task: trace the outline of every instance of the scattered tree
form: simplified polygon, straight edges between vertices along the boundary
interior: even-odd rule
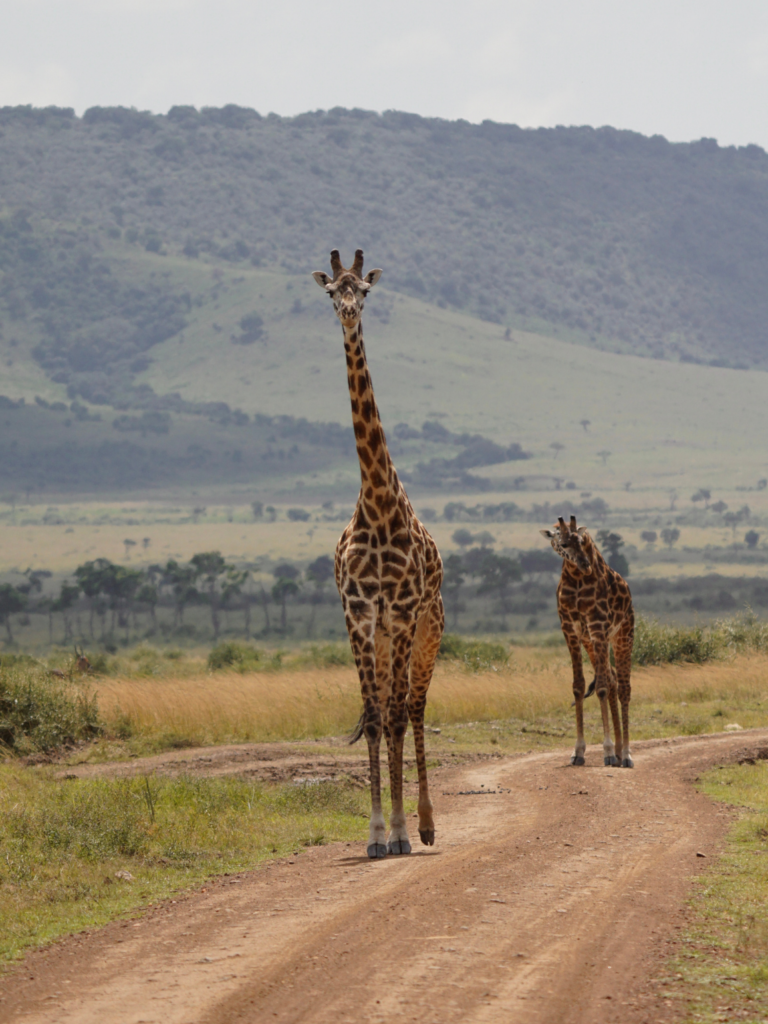
[[[211,612],[211,617],[214,635],[214,640],[218,640],[220,631],[218,582],[221,575],[230,568],[219,551],[212,551],[196,554],[190,560],[190,565],[195,569],[195,579],[202,577],[203,587],[206,593]]]
[[[641,532],[641,538],[646,544],[650,545],[655,543],[658,538],[657,531],[652,531],[647,530]]]
[[[680,537],[680,530],[675,527],[665,527],[660,532],[661,540],[671,549]]]
[[[556,460],[560,452],[565,449],[566,446],[560,442],[555,441],[555,442],[550,443],[549,447],[554,451],[554,459]]]
[[[325,587],[334,577],[334,561],[329,555],[322,555],[317,558],[308,566],[305,574],[307,579],[313,583],[315,588],[312,597],[311,605],[312,609],[307,631],[309,637],[313,632],[317,605],[322,602]]]
[[[602,460],[604,467],[607,463],[607,459],[612,455],[612,452],[604,449],[598,452],[597,454]]]
[[[474,540],[474,535],[467,528],[459,528],[453,533],[451,538],[453,542],[463,549],[471,546]]]
[[[0,623],[5,625],[9,645],[14,642],[11,627],[11,615],[23,611],[27,604],[27,596],[10,583],[0,584]]]
[[[174,627],[177,628],[183,624],[184,611],[187,605],[198,598],[199,594],[194,584],[198,574],[193,566],[182,566],[174,560],[169,560],[164,567],[162,581],[164,585],[170,586],[173,595],[175,608],[174,615]]]
[[[497,594],[501,611],[505,614],[509,611],[508,598],[510,585],[522,578],[522,572],[520,564],[517,560],[504,556],[500,556],[487,551],[480,567],[481,584],[478,588],[478,595],[488,594]]]
[[[761,535],[754,530],[750,530],[745,535],[744,540],[750,550],[754,550],[759,542],[760,536]]]
[[[465,580],[464,570],[461,556],[454,553],[446,558],[443,565],[443,580],[442,591],[448,611],[452,616],[454,630],[458,628],[458,615],[465,608],[460,599],[460,592]]]

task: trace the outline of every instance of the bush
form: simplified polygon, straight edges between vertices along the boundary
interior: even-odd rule
[[[22,661],[20,665],[0,666],[0,744],[16,753],[51,752],[92,737],[101,732],[96,696],[81,683],[50,678],[41,666],[32,667]]]
[[[508,652],[505,644],[473,639],[466,639],[455,634],[443,634],[440,647],[439,658],[461,662],[467,668],[472,671],[482,671],[499,664],[506,664],[508,660]]]
[[[241,644],[234,641],[225,641],[213,648],[208,656],[207,665],[208,669],[212,671],[227,669],[243,672],[255,669],[262,659],[262,655],[259,650],[249,645]]]
[[[701,663],[732,653],[749,650],[758,651],[768,650],[768,624],[759,622],[748,611],[745,615],[726,620],[721,620],[707,627],[680,628],[662,625],[655,621],[639,617],[636,624],[633,658],[634,664],[647,665],[680,662]]]
[[[703,663],[716,657],[720,646],[715,637],[703,627],[681,628],[661,625],[657,622],[640,617],[636,624],[633,652],[633,660],[636,665],[648,665],[679,662]]]
[[[345,642],[312,645],[308,653],[301,657],[300,662],[316,667],[325,668],[354,665],[354,658],[349,644]]]

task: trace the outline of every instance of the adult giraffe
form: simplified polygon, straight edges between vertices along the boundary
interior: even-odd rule
[[[383,272],[376,268],[363,277],[363,250],[357,249],[352,267],[344,269],[337,249],[330,253],[333,278],[318,270],[312,276],[331,298],[342,327],[354,431],[361,473],[361,488],[355,510],[336,547],[335,571],[351,645],[360,680],[363,708],[360,726],[369,748],[372,809],[367,853],[370,859],[411,852],[403,806],[403,745],[409,716],[412,721],[419,783],[419,834],[424,845],[434,845],[435,831],[427,779],[424,734],[424,714],[428,690],[444,626],[444,612],[441,596],[442,564],[435,542],[417,517],[400,482],[389,453],[373,391],[363,343],[361,316],[366,296]],[[380,744],[383,730],[387,740],[392,807],[388,844],[381,803]]]
[[[604,765],[633,768],[629,741],[629,707],[631,692],[630,676],[634,631],[634,613],[629,586],[620,574],[608,566],[585,528],[577,528],[576,516],[571,516],[569,526],[560,516],[554,529],[540,531],[563,561],[561,577],[557,590],[557,606],[563,632],[572,659],[574,704],[576,709],[577,739],[571,765],[585,765],[585,746],[583,720],[583,705],[585,686],[581,648],[583,643],[594,669],[595,678],[585,696],[596,691],[600,703],[604,732]],[[609,706],[614,728],[615,745],[610,736]],[[610,644],[614,650],[615,670],[610,661]],[[618,708],[621,703],[621,724]]]

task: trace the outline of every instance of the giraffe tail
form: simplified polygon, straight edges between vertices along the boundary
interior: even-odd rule
[[[363,711],[349,739],[349,744],[351,745],[357,742],[363,736],[365,720],[365,712]]]
[[[596,678],[593,678],[585,694],[584,699],[585,699],[594,694],[596,686]],[[575,706],[575,700],[571,706]]]

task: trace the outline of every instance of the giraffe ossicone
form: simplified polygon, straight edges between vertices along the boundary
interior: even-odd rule
[[[434,845],[435,829],[427,778],[424,727],[426,700],[444,626],[444,611],[441,597],[442,565],[436,544],[414,512],[391,460],[373,391],[364,348],[361,317],[366,296],[383,272],[378,268],[363,276],[363,250],[357,249],[352,267],[344,269],[337,249],[330,253],[332,276],[318,270],[312,276],[331,298],[342,327],[354,432],[361,474],[361,489],[351,521],[340,536],[335,555],[335,575],[344,610],[350,642],[360,680],[363,709],[356,737],[365,736],[369,752],[372,809],[367,853],[372,858],[411,853],[403,803],[403,745],[409,718],[412,722],[419,784],[418,816],[420,838],[425,845]],[[381,801],[380,746],[383,733],[387,744],[392,807],[388,838]]]
[[[634,635],[634,614],[630,590],[622,576],[608,565],[585,528],[579,528],[574,515],[567,524],[562,516],[554,528],[540,531],[563,561],[560,581],[557,590],[557,605],[562,629],[571,656],[573,671],[573,688],[577,736],[571,765],[585,765],[585,747],[582,704],[585,698],[595,691],[600,702],[604,735],[604,764],[632,768],[633,764],[629,743],[629,718],[631,659]],[[586,650],[596,675],[586,694],[581,650],[582,644]],[[613,723],[615,742],[611,739],[610,718]],[[610,647],[614,653],[615,669],[610,660]],[[621,708],[621,723],[619,719],[619,704]]]

